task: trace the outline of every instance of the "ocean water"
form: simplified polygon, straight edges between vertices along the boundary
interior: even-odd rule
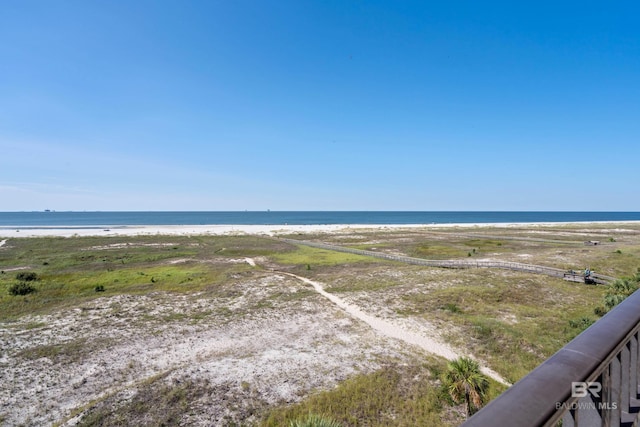
[[[616,221],[640,221],[640,212],[550,212],[534,211],[530,212],[518,211],[514,212],[464,211],[428,211],[424,212],[412,211],[403,212],[397,211],[263,211],[251,211],[225,212],[214,212],[0,212],[0,226],[13,226],[28,227],[51,226],[59,227],[70,226],[79,226],[88,227],[134,225],[240,225],[253,224],[257,225],[352,224],[436,224],[459,223],[514,223]]]

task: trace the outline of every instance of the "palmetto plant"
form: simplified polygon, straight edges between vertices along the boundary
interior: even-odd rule
[[[621,302],[630,295],[638,289],[638,283],[631,279],[625,278],[621,279],[616,279],[610,286],[604,298],[604,303],[605,307],[609,310]]]
[[[462,357],[448,362],[447,370],[444,374],[443,381],[452,399],[458,403],[465,403],[467,418],[481,408],[484,403],[489,385],[488,379],[480,370],[479,364],[475,361],[467,357]]]

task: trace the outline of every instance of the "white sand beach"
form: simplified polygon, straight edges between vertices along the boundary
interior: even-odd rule
[[[404,229],[473,228],[516,228],[525,227],[533,229],[540,227],[578,225],[584,226],[608,224],[612,226],[619,227],[629,224],[640,224],[640,221],[603,221],[599,222],[563,222],[541,223],[462,223],[440,224],[328,224],[306,225],[176,225],[86,226],[4,226],[0,227],[0,238],[33,237],[55,236],[59,237],[88,236],[125,236],[148,235],[264,235],[270,236],[282,234],[301,233],[342,233],[349,232],[355,229],[376,231]]]

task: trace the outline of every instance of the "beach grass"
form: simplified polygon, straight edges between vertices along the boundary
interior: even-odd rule
[[[298,245],[295,250],[284,253],[278,253],[271,256],[272,260],[278,263],[287,265],[320,266],[357,263],[372,263],[372,258],[370,257],[334,251]]]
[[[249,310],[277,312],[284,302],[301,303],[320,296],[307,287],[294,290],[272,289],[260,295],[253,283],[245,291],[240,289],[240,284],[288,270],[325,284],[325,290],[365,309],[368,313],[433,326],[448,343],[473,355],[511,382],[519,380],[597,319],[593,310],[602,303],[606,286],[590,286],[541,275],[493,269],[448,270],[410,265],[364,256],[286,243],[273,238],[254,236],[131,236],[9,239],[0,252],[0,320],[9,331],[19,317],[84,307],[87,302],[119,295],[146,295],[152,293],[175,295],[199,295],[223,301],[252,297],[234,316]],[[355,231],[349,236],[319,233],[296,238],[433,259],[480,257],[499,260],[516,260],[562,268],[579,268],[587,265],[597,272],[616,276],[633,275],[640,266],[640,240],[637,233],[614,233],[603,227],[587,232],[578,227],[544,227],[534,237],[525,229],[456,230],[432,232],[416,230]],[[251,416],[259,414],[260,426],[286,425],[289,421],[310,413],[328,416],[346,425],[395,426],[424,425],[458,425],[462,420],[462,410],[447,399],[438,379],[444,367],[444,360],[425,355],[409,364],[384,360],[380,369],[351,376],[334,388],[311,391],[298,402],[268,406],[256,396]],[[141,419],[149,413],[157,421],[168,420],[153,410],[152,399],[166,403],[172,421],[194,410],[188,400],[209,394],[206,383],[198,383],[191,395],[188,384],[169,384],[155,380],[145,385],[142,394],[123,406],[103,406],[85,424],[113,412],[121,420]],[[91,346],[81,338],[62,343],[44,343],[26,349],[18,355],[25,360],[74,360],[86,356]],[[185,313],[169,311],[143,319],[153,324],[192,324],[211,315],[207,308]],[[36,291],[25,295],[12,295],[9,288],[20,281],[19,273],[34,273],[36,279],[28,282]],[[48,325],[40,319],[26,320],[20,330],[37,330]],[[504,387],[492,382],[491,396],[499,394]],[[601,240],[600,246],[586,246],[582,240]],[[258,266],[251,266],[244,258],[258,259]]]
[[[276,250],[290,250],[289,246],[270,239],[252,237],[201,237],[197,238],[158,236],[145,237],[100,237],[12,239],[8,247],[3,248],[0,268],[0,321],[4,321],[26,314],[41,314],[65,307],[73,307],[90,300],[122,294],[143,294],[151,292],[173,292],[188,293],[202,291],[216,292],[217,286],[230,281],[232,277],[253,270],[246,262],[228,262],[246,252],[253,254],[269,254]],[[36,291],[22,296],[12,296],[8,290],[19,281],[18,275],[22,272],[34,272],[39,279],[29,283]]]
[[[365,424],[372,427],[393,426],[414,426],[418,425],[441,426],[450,424],[442,420],[442,403],[443,397],[434,371],[444,367],[433,362],[432,367],[427,365],[407,367],[389,366],[369,374],[363,374],[347,379],[334,389],[316,393],[298,404],[284,406],[272,410],[261,423],[261,427],[276,427],[288,425],[291,421],[309,414],[319,414],[333,419],[344,426]]]
[[[570,324],[584,318],[597,319],[593,311],[601,302],[607,287],[585,285],[539,275],[483,269],[469,270],[448,270],[405,267],[395,267],[395,276],[382,269],[373,269],[363,276],[347,276],[338,268],[317,273],[315,278],[331,284],[326,290],[368,306],[370,311],[375,307],[386,310],[393,310],[398,317],[423,321],[436,326],[449,343],[480,358],[511,382],[517,381],[582,331]]]
[[[581,331],[571,326],[571,322],[584,318],[597,319],[592,310],[601,303],[605,287],[581,285],[552,278],[534,277],[517,273],[499,274],[493,272],[479,271],[474,273],[463,283],[440,289],[435,289],[428,294],[415,293],[403,296],[411,315],[440,321],[449,326],[448,340],[460,348],[465,348],[473,354],[487,361],[491,367],[511,382],[517,381],[558,350]]]

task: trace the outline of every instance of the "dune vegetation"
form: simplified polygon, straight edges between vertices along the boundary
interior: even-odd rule
[[[600,273],[627,279],[612,286],[581,284],[541,275],[494,269],[452,269],[432,268],[292,244],[267,236],[145,236],[10,238],[0,249],[0,365],[2,372],[0,419],[6,425],[297,425],[368,425],[373,426],[458,425],[474,407],[452,395],[447,379],[447,361],[410,344],[380,334],[315,291],[296,276],[319,282],[326,291],[366,313],[403,329],[439,340],[496,372],[509,382],[517,381],[600,317],[602,313],[636,288],[640,261],[640,226],[591,225],[485,228],[362,230],[285,236],[289,238],[431,259],[474,259],[516,261],[567,269],[590,268]],[[506,387],[491,379],[482,390],[484,403],[501,393]],[[598,245],[584,245],[589,240],[602,242]]]

